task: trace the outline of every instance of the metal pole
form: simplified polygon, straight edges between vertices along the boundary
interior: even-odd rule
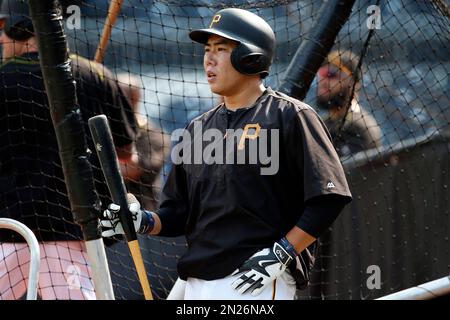
[[[24,224],[13,219],[5,218],[0,218],[0,228],[4,228],[12,230],[20,234],[26,241],[30,249],[30,263],[28,283],[27,290],[27,300],[36,300],[37,296],[39,276],[40,262],[40,249],[39,244],[36,237],[32,231]]]
[[[88,255],[93,278],[95,287],[96,297],[99,300],[115,300],[113,288],[105,250],[104,244],[102,238],[94,240],[86,241],[85,243]]]
[[[376,299],[377,300],[427,300],[450,294],[450,276],[448,276],[407,289]]]

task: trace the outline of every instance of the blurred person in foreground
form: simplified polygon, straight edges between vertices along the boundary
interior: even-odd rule
[[[40,244],[41,261],[38,293],[39,299],[78,299],[82,300],[96,298],[81,228],[74,222],[60,159],[60,154],[42,74],[37,40],[28,10],[28,0],[3,0],[0,12],[1,33],[0,38],[3,62],[0,68],[0,125],[2,129],[0,148],[0,217],[13,219],[23,223],[33,231]],[[135,120],[130,104],[123,96],[112,74],[105,66],[76,55],[70,54],[73,77],[76,81],[77,100],[85,135],[90,151],[94,149],[87,122],[90,117],[104,113],[108,118],[119,159],[131,164],[135,137]],[[1,229],[0,234],[0,300],[21,299],[26,293],[26,286],[30,257],[28,246],[24,239],[16,233]],[[108,203],[110,199],[96,153],[92,152],[90,159],[97,193],[102,203]]]

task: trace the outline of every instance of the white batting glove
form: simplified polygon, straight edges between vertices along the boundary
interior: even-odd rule
[[[275,242],[272,248],[266,248],[257,252],[252,256],[238,269],[231,275],[235,275],[242,272],[246,272],[232,283],[232,288],[237,290],[241,295],[249,291],[254,296],[258,295],[270,284],[283,273],[291,262],[295,260],[294,251],[292,247],[286,247],[290,245],[284,238],[288,245],[284,245],[284,241]]]
[[[129,206],[129,210],[132,215],[135,231],[138,233],[144,233],[148,232],[150,228],[152,229],[154,225],[154,220],[150,212],[141,209],[141,207],[135,196],[132,194],[127,194],[127,198]],[[119,217],[120,207],[119,205],[112,203],[108,207],[108,209],[103,212],[103,215],[106,220],[101,220],[100,223],[103,229],[102,234],[103,237],[111,237],[115,235],[124,234],[124,231]]]

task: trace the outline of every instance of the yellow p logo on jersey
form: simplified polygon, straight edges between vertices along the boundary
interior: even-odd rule
[[[240,140],[238,147],[238,150],[243,150],[245,146],[245,139],[247,138],[253,140],[257,138],[259,136],[261,128],[259,124],[257,123],[255,124],[247,124],[244,128],[243,133]],[[250,131],[251,133],[248,132]]]
[[[213,18],[209,27],[210,29],[214,23],[218,23],[220,21],[221,17],[221,15],[220,14],[216,14]]]

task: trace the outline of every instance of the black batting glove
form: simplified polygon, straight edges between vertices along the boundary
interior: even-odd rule
[[[295,259],[297,254],[291,244],[284,238],[274,244],[271,248],[266,248],[259,251],[252,256],[238,269],[231,275],[235,275],[242,272],[245,273],[232,283],[232,287],[242,294],[249,292],[254,296],[258,295],[270,284],[283,273],[286,269]]]

